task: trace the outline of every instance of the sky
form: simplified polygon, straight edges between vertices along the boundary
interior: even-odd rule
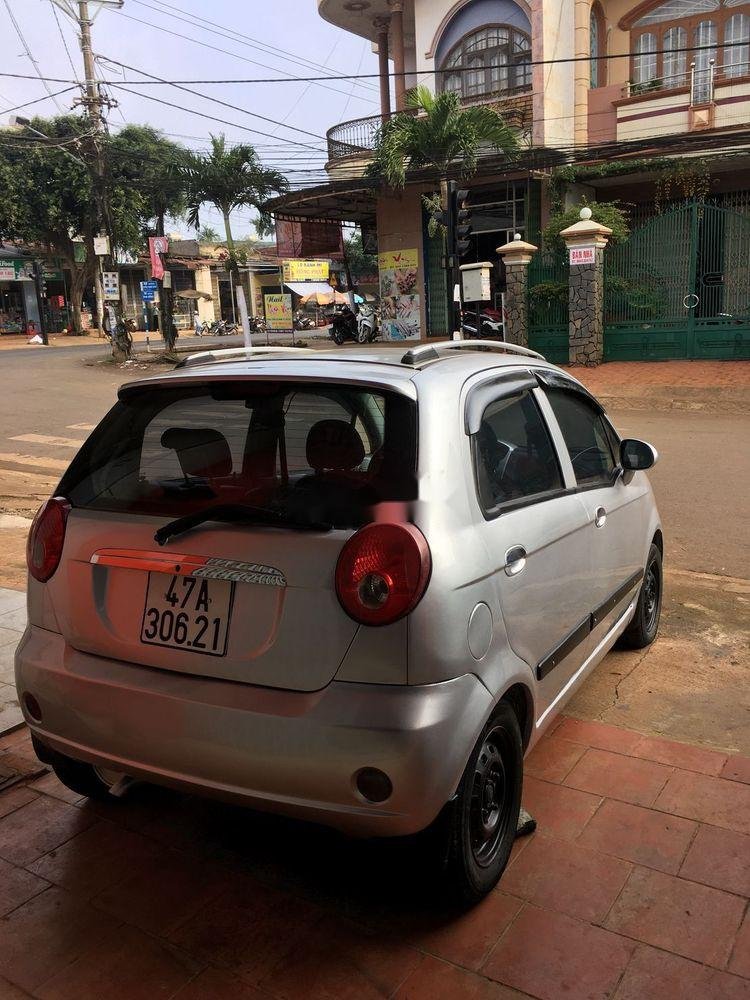
[[[324,180],[324,132],[336,123],[379,113],[377,81],[320,81],[327,74],[377,73],[377,58],[368,42],[325,22],[317,13],[317,0],[126,0],[120,11],[101,8],[93,27],[93,49],[98,56],[134,67],[126,71],[113,63],[99,62],[99,71],[105,80],[146,80],[134,68],[168,80],[206,80],[248,78],[316,77],[315,83],[186,84],[201,97],[164,85],[130,86],[138,95],[113,87],[107,89],[119,104],[109,112],[110,129],[116,133],[126,123],[150,124],[191,149],[206,149],[209,134],[225,133],[229,142],[251,142],[267,164],[283,171],[292,181]],[[43,76],[82,79],[82,60],[75,25],[48,0],[0,0],[0,123],[7,124],[13,107],[48,94],[41,80],[15,80],[1,73],[36,73],[8,11],[9,6]],[[252,210],[242,208],[232,219],[235,237],[252,234]],[[54,101],[49,99],[17,111],[27,117],[59,114]],[[201,213],[201,224],[211,224],[224,237],[219,214],[207,206]],[[70,112],[76,91],[57,97],[62,113]],[[229,124],[216,123],[188,112],[187,107],[226,120]],[[281,126],[252,117],[250,112],[281,122]],[[175,108],[157,103],[140,93],[173,103]],[[215,104],[210,97],[235,105],[236,109]],[[98,8],[97,0],[89,0],[92,13]],[[48,84],[54,92],[67,84]],[[189,236],[185,223],[180,228]]]

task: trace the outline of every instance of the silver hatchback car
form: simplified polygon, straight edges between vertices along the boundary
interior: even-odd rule
[[[442,839],[442,864],[464,899],[477,899],[495,885],[509,858],[521,804],[523,759],[566,701],[616,642],[639,648],[655,640],[661,607],[663,539],[657,509],[644,471],[657,459],[651,445],[620,438],[598,403],[578,381],[532,352],[493,342],[472,341],[363,352],[245,351],[187,359],[176,371],[126,385],[33,522],[29,540],[29,624],[15,658],[19,697],[39,755],[69,787],[84,795],[120,794],[132,780],[145,780],[327,824],[363,836],[406,836],[429,828]]]

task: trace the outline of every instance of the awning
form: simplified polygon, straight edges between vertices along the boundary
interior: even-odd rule
[[[304,282],[286,282],[285,286],[296,294],[302,297],[316,293],[331,296],[335,290],[326,282],[310,281]]]

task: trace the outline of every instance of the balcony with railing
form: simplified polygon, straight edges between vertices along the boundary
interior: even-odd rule
[[[326,134],[329,165],[329,169],[369,159],[376,145],[378,132],[383,122],[381,115],[377,115],[343,122],[332,127]],[[508,123],[519,131],[521,140],[530,138],[532,125],[532,96],[530,87],[523,87],[509,94],[504,94],[495,100],[463,101],[464,107],[476,103],[482,103],[495,109]]]
[[[615,136],[618,142],[667,134],[679,134],[710,129],[746,126],[750,120],[750,63],[736,63],[732,66],[718,67],[712,59],[707,66],[692,65],[686,72],[637,83],[629,82],[622,90],[617,100],[613,100]]]

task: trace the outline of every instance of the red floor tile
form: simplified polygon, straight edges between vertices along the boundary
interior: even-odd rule
[[[717,751],[661,738],[643,736],[632,752],[633,756],[676,767],[715,776],[719,775],[726,762],[727,755]]]
[[[634,950],[635,944],[606,930],[583,923],[567,916],[527,906],[522,912],[491,954],[481,973],[543,1000],[602,1000],[610,997]]]
[[[0,959],[3,976],[16,985],[32,992],[41,984],[88,951],[104,946],[118,934],[117,923],[64,891],[53,887],[35,897],[0,921]]]
[[[161,849],[146,839],[111,823],[100,821],[28,866],[30,870],[54,883],[62,886],[83,897],[89,897],[134,874],[145,861],[155,857]]]
[[[725,966],[746,905],[744,900],[715,889],[646,869],[635,869],[606,920],[607,928],[660,948],[720,968]]]
[[[750,979],[750,912],[748,912],[736,940],[728,967],[730,971],[737,974]]]
[[[642,738],[642,734],[596,721],[584,721],[564,716],[554,735],[586,746],[630,755]]]
[[[298,1000],[301,996],[308,1000],[376,1000],[390,996],[418,965],[422,957],[417,951],[402,944],[381,940],[357,927],[328,917],[320,923],[295,946],[260,982],[260,987],[281,1000]]]
[[[604,919],[623,886],[632,868],[627,863],[578,845],[537,834],[528,848],[506,872],[501,882],[504,890],[542,907],[558,911],[583,920],[598,923]]]
[[[0,1000],[28,1000],[29,994],[14,986],[1,977],[0,978]]]
[[[521,909],[522,902],[496,890],[477,905],[461,913],[441,914],[431,913],[422,918],[409,915],[408,926],[398,927],[397,934],[404,942],[445,960],[469,969],[478,970],[491,949]],[[500,888],[505,888],[504,877]]]
[[[281,961],[299,949],[322,916],[322,911],[313,903],[267,887],[245,877],[235,878],[232,888],[169,935],[170,939],[189,953],[232,971],[254,985],[278,967]]]
[[[29,786],[32,789],[37,792],[43,793],[71,804],[75,804],[83,801],[84,797],[68,788],[60,782],[55,773],[51,771],[32,781]]]
[[[170,997],[183,985],[190,981],[200,968],[194,960],[132,928],[122,928],[118,935],[97,948],[91,949],[37,988],[34,994],[42,1000],[84,1000],[88,998],[101,998],[131,1000],[153,1000]]]
[[[586,748],[581,745],[559,737],[555,735],[543,739],[524,760],[524,774],[553,782],[561,782],[584,753]]]
[[[45,796],[40,797],[0,819],[0,857],[19,865],[28,864],[76,835],[92,824],[94,817],[73,806]]]
[[[536,820],[540,831],[565,839],[573,839],[577,837],[594,814],[601,801],[600,797],[576,789],[554,784],[531,777],[524,778],[523,799],[524,806]]]
[[[672,816],[646,808],[608,799],[602,805],[578,839],[581,845],[651,868],[673,874],[677,873],[698,826],[695,822]]]
[[[0,859],[0,918],[44,890],[48,887],[48,883],[23,869],[15,867],[5,862]],[[2,965],[2,956],[0,956],[0,968]]]
[[[268,1000],[268,994],[260,991],[238,979],[225,971],[212,968],[207,968],[174,995],[174,1000]]]
[[[98,908],[148,933],[164,935],[203,909],[232,884],[233,877],[230,871],[208,862],[198,863],[175,852],[163,852],[144,860],[133,870],[132,875],[109,887],[93,898],[93,904]]]
[[[32,801],[37,797],[36,794],[24,785],[16,785],[1,793],[0,794],[0,818],[4,817],[24,805]]]
[[[620,800],[643,806],[650,806],[664,786],[673,769],[660,764],[598,749],[590,749],[575,766],[565,780],[564,784],[587,792]]]
[[[750,836],[717,827],[701,826],[680,870],[680,875],[685,878],[731,892],[750,897]]]
[[[709,825],[720,826],[750,835],[750,786],[722,778],[716,778],[683,771],[677,771],[670,777],[655,803],[655,808],[677,815],[698,820]]]
[[[394,1000],[526,1000],[523,995],[512,989],[474,974],[429,957],[425,957],[400,988],[395,995]]]
[[[750,784],[750,757],[734,756],[728,759],[721,773],[722,777],[732,780]]]
[[[746,1000],[750,994],[750,983],[737,977],[646,946],[640,946],[627,968],[616,994],[616,1000],[699,1000]]]

